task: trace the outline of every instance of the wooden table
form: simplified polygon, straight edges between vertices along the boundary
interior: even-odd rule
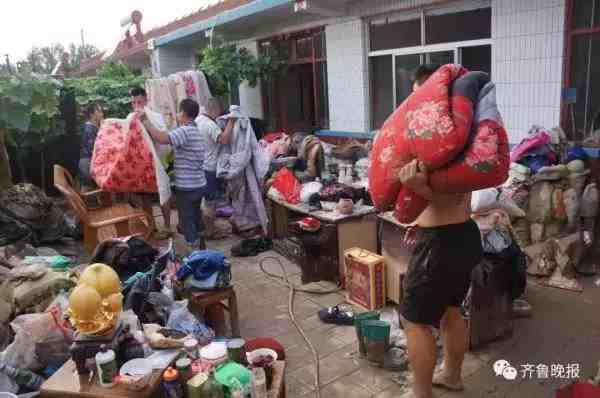
[[[377,210],[371,206],[355,206],[353,214],[349,215],[344,215],[334,211],[310,211],[308,205],[301,203],[296,205],[268,196],[268,206],[270,210],[270,214],[272,229],[271,234],[274,239],[283,239],[292,236],[289,226],[292,222],[307,216],[313,217],[324,223],[335,225],[337,246],[334,267],[338,268],[337,275],[343,286],[345,282],[344,252],[348,249],[355,247],[377,252],[377,220],[375,216]]]
[[[140,391],[131,391],[119,386],[111,388],[100,388],[95,375],[91,383],[87,380],[89,375],[84,375],[78,376],[75,365],[70,359],[49,379],[43,384],[40,393],[41,398],[81,398],[79,397],[92,398],[112,397],[115,398],[143,398],[156,396],[160,386],[162,371],[154,371],[150,384],[144,389]],[[286,363],[283,361],[277,361],[274,366],[272,386],[268,393],[269,398],[285,398],[286,394],[285,379],[285,373]]]
[[[118,385],[112,388],[104,388],[99,386],[96,373],[90,383],[89,379],[89,375],[78,375],[75,364],[72,360],[68,360],[54,375],[43,384],[40,393],[41,398],[78,398],[82,397],[93,398],[113,397],[114,398],[149,398],[154,396],[154,394],[159,388],[161,380],[162,371],[155,370],[153,374],[149,385],[141,391],[132,391]]]

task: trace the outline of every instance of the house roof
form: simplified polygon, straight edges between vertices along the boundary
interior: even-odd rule
[[[143,34],[143,41],[138,42],[132,34],[129,39],[124,39],[119,42],[113,53],[114,56],[122,60],[127,60],[127,58],[145,51],[147,47],[148,40],[159,37],[189,25],[215,16],[224,11],[230,10],[252,2],[254,0],[216,0],[217,2],[201,9],[193,13],[173,21],[165,25],[149,30]]]

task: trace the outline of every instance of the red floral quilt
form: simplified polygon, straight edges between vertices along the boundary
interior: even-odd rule
[[[507,178],[509,164],[508,141],[495,100],[495,91],[487,74],[480,72],[469,72],[459,65],[444,65],[417,90],[405,100],[384,124],[373,146],[369,176],[370,191],[374,204],[382,211],[394,207],[396,219],[404,223],[413,222],[427,206],[427,201],[401,184],[399,174],[401,168],[413,159],[420,159],[429,169],[429,184],[435,192],[464,193],[501,184]]]
[[[114,192],[127,192],[150,193],[157,192],[157,182],[153,155],[149,145],[143,135],[141,122],[136,118],[122,119],[109,119],[104,122],[98,133],[94,148],[91,166],[91,173],[96,183],[101,189]]]

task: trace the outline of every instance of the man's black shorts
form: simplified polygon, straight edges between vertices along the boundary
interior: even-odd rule
[[[472,269],[480,263],[483,254],[479,229],[474,221],[470,220],[464,223],[448,225],[430,228],[419,228],[417,243],[409,263],[407,274],[403,281],[403,298],[400,314],[407,320],[414,323],[431,325],[438,327],[441,319],[447,308],[453,306],[459,307],[466,296],[470,283]]]

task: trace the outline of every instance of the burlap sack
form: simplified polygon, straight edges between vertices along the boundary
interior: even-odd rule
[[[540,223],[532,223],[530,226],[530,231],[531,243],[534,244],[539,243],[543,240],[544,236],[544,224]]]
[[[552,185],[549,182],[543,181],[542,182],[538,182],[533,185],[530,191],[527,215],[528,220],[532,223],[542,223],[549,219],[551,215],[552,200],[551,200],[553,189]]]
[[[576,191],[573,187],[568,189],[563,192],[563,199],[567,220],[567,227],[569,231],[576,231],[579,225],[579,221],[580,201]]]
[[[581,203],[581,216],[586,217],[595,218],[598,212],[599,194],[596,183],[591,183],[586,186],[582,196]]]
[[[563,222],[567,220],[567,216],[563,198],[563,189],[556,187],[552,194],[552,218],[557,221]]]
[[[513,228],[514,238],[520,247],[526,247],[531,244],[529,223],[526,218],[520,218],[513,221]]]

